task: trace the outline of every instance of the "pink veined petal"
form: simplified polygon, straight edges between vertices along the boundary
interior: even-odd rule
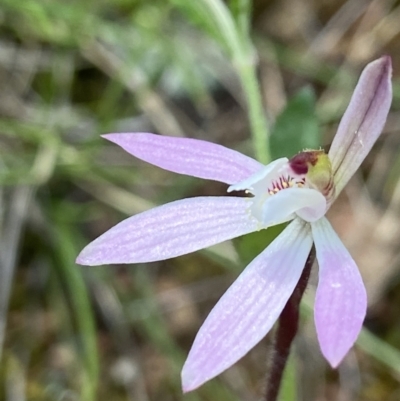
[[[129,218],[116,225],[84,248],[77,258],[77,264],[88,265],[115,264],[149,262],[166,259],[189,253],[244,234],[258,230],[258,222],[249,214],[249,199],[236,197],[195,197],[197,198],[184,199],[160,206]]]
[[[312,232],[316,248],[316,252],[319,266],[319,277],[314,310],[314,315],[317,333],[322,353],[333,367],[337,367],[357,339],[366,314],[367,304],[366,290],[356,264],[325,217],[312,224]]]
[[[380,134],[384,126],[390,107],[392,96],[391,76],[392,72],[391,61],[390,56],[384,56],[368,65],[363,71],[353,94],[349,105],[341,121],[336,135],[329,152],[336,185],[336,197],[347,183],[370,151]]]
[[[140,159],[169,171],[201,178],[219,181],[229,184],[234,184],[248,177],[264,167],[264,166],[255,160],[238,152],[217,144],[201,140],[185,138],[171,137],[146,133],[118,133],[103,135],[103,137],[117,144],[129,153]]]
[[[184,392],[193,390],[222,372],[228,368],[242,357],[266,335],[276,321],[295,287],[299,279],[312,244],[312,240],[309,225],[297,218],[245,269],[223,296],[211,312],[197,334],[193,345],[182,371],[182,384]]]

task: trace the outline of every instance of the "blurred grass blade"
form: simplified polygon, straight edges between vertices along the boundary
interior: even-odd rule
[[[392,346],[388,343],[378,337],[367,329],[363,328],[361,332],[357,341],[357,345],[367,354],[373,357],[384,365],[388,367],[395,373],[396,377],[399,377],[400,373],[400,351]]]
[[[195,24],[200,27],[222,46],[227,51],[231,58],[239,62],[243,57],[242,53],[243,49],[236,25],[226,5],[220,0],[200,0],[196,1],[176,0],[171,0],[171,2],[184,12],[187,17]]]
[[[17,260],[17,256],[22,229],[28,214],[30,201],[34,192],[34,187],[26,186],[22,186],[14,189],[10,197],[10,200],[4,225],[1,229],[0,258],[0,361],[2,354],[3,346],[5,337],[10,296],[15,272],[15,267]]]
[[[5,369],[6,371],[4,395],[6,401],[23,401],[27,400],[26,396],[27,378],[26,366],[24,364],[18,356],[11,352],[5,355]]]
[[[250,33],[251,16],[252,6],[252,2],[249,0],[230,0],[229,5],[232,15],[236,22],[236,24],[240,33],[242,37],[249,37]]]
[[[142,319],[144,334],[164,354],[169,356],[174,374],[180,376],[180,372],[186,357],[169,333],[163,320],[158,306],[156,302],[156,298],[147,268],[143,266],[137,266],[133,271],[135,279],[134,281],[138,283],[137,289],[141,297],[145,300],[148,307],[146,314],[146,318]],[[223,401],[240,401],[239,397],[234,394],[228,387],[223,385],[218,379],[209,382],[197,390],[189,393],[185,394],[184,399],[190,401],[199,401],[203,399],[202,394],[204,394],[204,399]],[[134,313],[139,313],[135,308]],[[179,387],[178,391],[182,391]]]
[[[79,235],[74,229],[59,221],[54,221],[54,248],[64,282],[68,292],[72,305],[72,312],[73,316],[76,321],[79,338],[82,344],[82,360],[84,368],[82,374],[82,378],[81,399],[87,401],[96,400],[96,394],[99,377],[99,361],[97,344],[96,329],[94,313],[91,306],[89,296],[83,276],[83,270],[75,264],[75,259],[81,247],[77,243],[77,239]]]

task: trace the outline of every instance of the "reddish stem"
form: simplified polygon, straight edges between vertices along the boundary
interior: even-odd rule
[[[315,248],[313,247],[310,252],[307,259],[301,276],[291,296],[287,302],[278,320],[278,326],[275,333],[275,341],[273,347],[273,353],[269,372],[267,378],[267,385],[265,397],[265,401],[276,401],[278,396],[284,370],[289,354],[292,342],[296,334],[298,329],[300,309],[300,303],[308,282],[310,276],[311,268],[315,259]]]

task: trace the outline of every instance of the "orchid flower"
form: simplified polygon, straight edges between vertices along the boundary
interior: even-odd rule
[[[176,201],[126,219],[89,244],[78,256],[77,263],[84,265],[135,263],[158,261],[182,255],[252,232],[293,220],[265,250],[248,265],[215,306],[199,330],[182,371],[182,383],[184,392],[192,390],[218,375],[240,359],[268,333],[278,318],[300,277],[309,253],[314,242],[319,268],[319,279],[316,294],[314,319],[321,351],[332,367],[337,367],[354,343],[361,329],[367,308],[366,290],[356,264],[325,217],[327,211],[369,152],[383,129],[391,103],[391,59],[385,56],[369,64],[363,72],[339,127],[328,154],[321,150],[304,150],[290,159],[280,158],[265,166],[251,158],[222,146],[199,140],[162,136],[146,133],[127,133],[109,134],[103,136],[138,158],[170,171],[229,184],[228,192],[245,190],[249,197],[198,197]]]

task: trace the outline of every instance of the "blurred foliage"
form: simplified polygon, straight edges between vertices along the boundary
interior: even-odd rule
[[[380,286],[379,298],[371,308],[367,324],[376,334],[364,330],[356,348],[359,366],[351,355],[336,376],[329,371],[308,331],[312,303],[307,298],[304,307],[304,329],[299,334],[299,344],[306,345],[295,353],[281,399],[311,399],[396,400],[399,393],[399,280],[390,280],[398,266],[399,154],[398,126],[400,45],[397,20],[400,9],[398,3],[346,2],[235,0],[167,1],[121,0],[104,1],[4,0],[0,2],[0,287],[0,399],[57,400],[256,400],[262,392],[267,339],[227,372],[191,394],[181,396],[180,370],[197,330],[206,314],[239,272],[277,236],[281,226],[235,240],[192,255],[146,266],[83,268],[75,266],[74,259],[84,245],[127,216],[171,200],[195,195],[225,195],[226,186],[171,174],[139,162],[99,137],[101,133],[124,131],[155,131],[161,134],[207,139],[267,160],[267,132],[270,136],[272,157],[290,156],[303,148],[328,144],[364,64],[383,53],[392,54],[395,71],[395,100],[386,132],[363,172],[370,193],[368,215],[374,226],[354,232],[344,222],[337,226],[363,249],[382,249],[374,279]],[[343,199],[341,213],[355,226],[354,211],[364,205],[356,195],[366,191],[359,179],[349,193],[351,208]],[[359,236],[367,231],[375,242],[370,246]],[[384,279],[391,282],[390,290],[386,290]],[[386,264],[393,270],[383,274]]]
[[[270,137],[271,145],[271,151],[273,158],[290,157],[305,149],[318,149],[321,145],[322,141],[317,119],[315,113],[315,97],[313,93],[309,88],[304,88],[291,99],[287,103],[286,107],[278,117],[276,121]]]
[[[266,230],[263,230],[251,233],[243,237],[233,240],[236,244],[236,248],[242,262],[245,266],[249,263],[269,245],[283,230],[287,224],[282,224],[271,227]]]

